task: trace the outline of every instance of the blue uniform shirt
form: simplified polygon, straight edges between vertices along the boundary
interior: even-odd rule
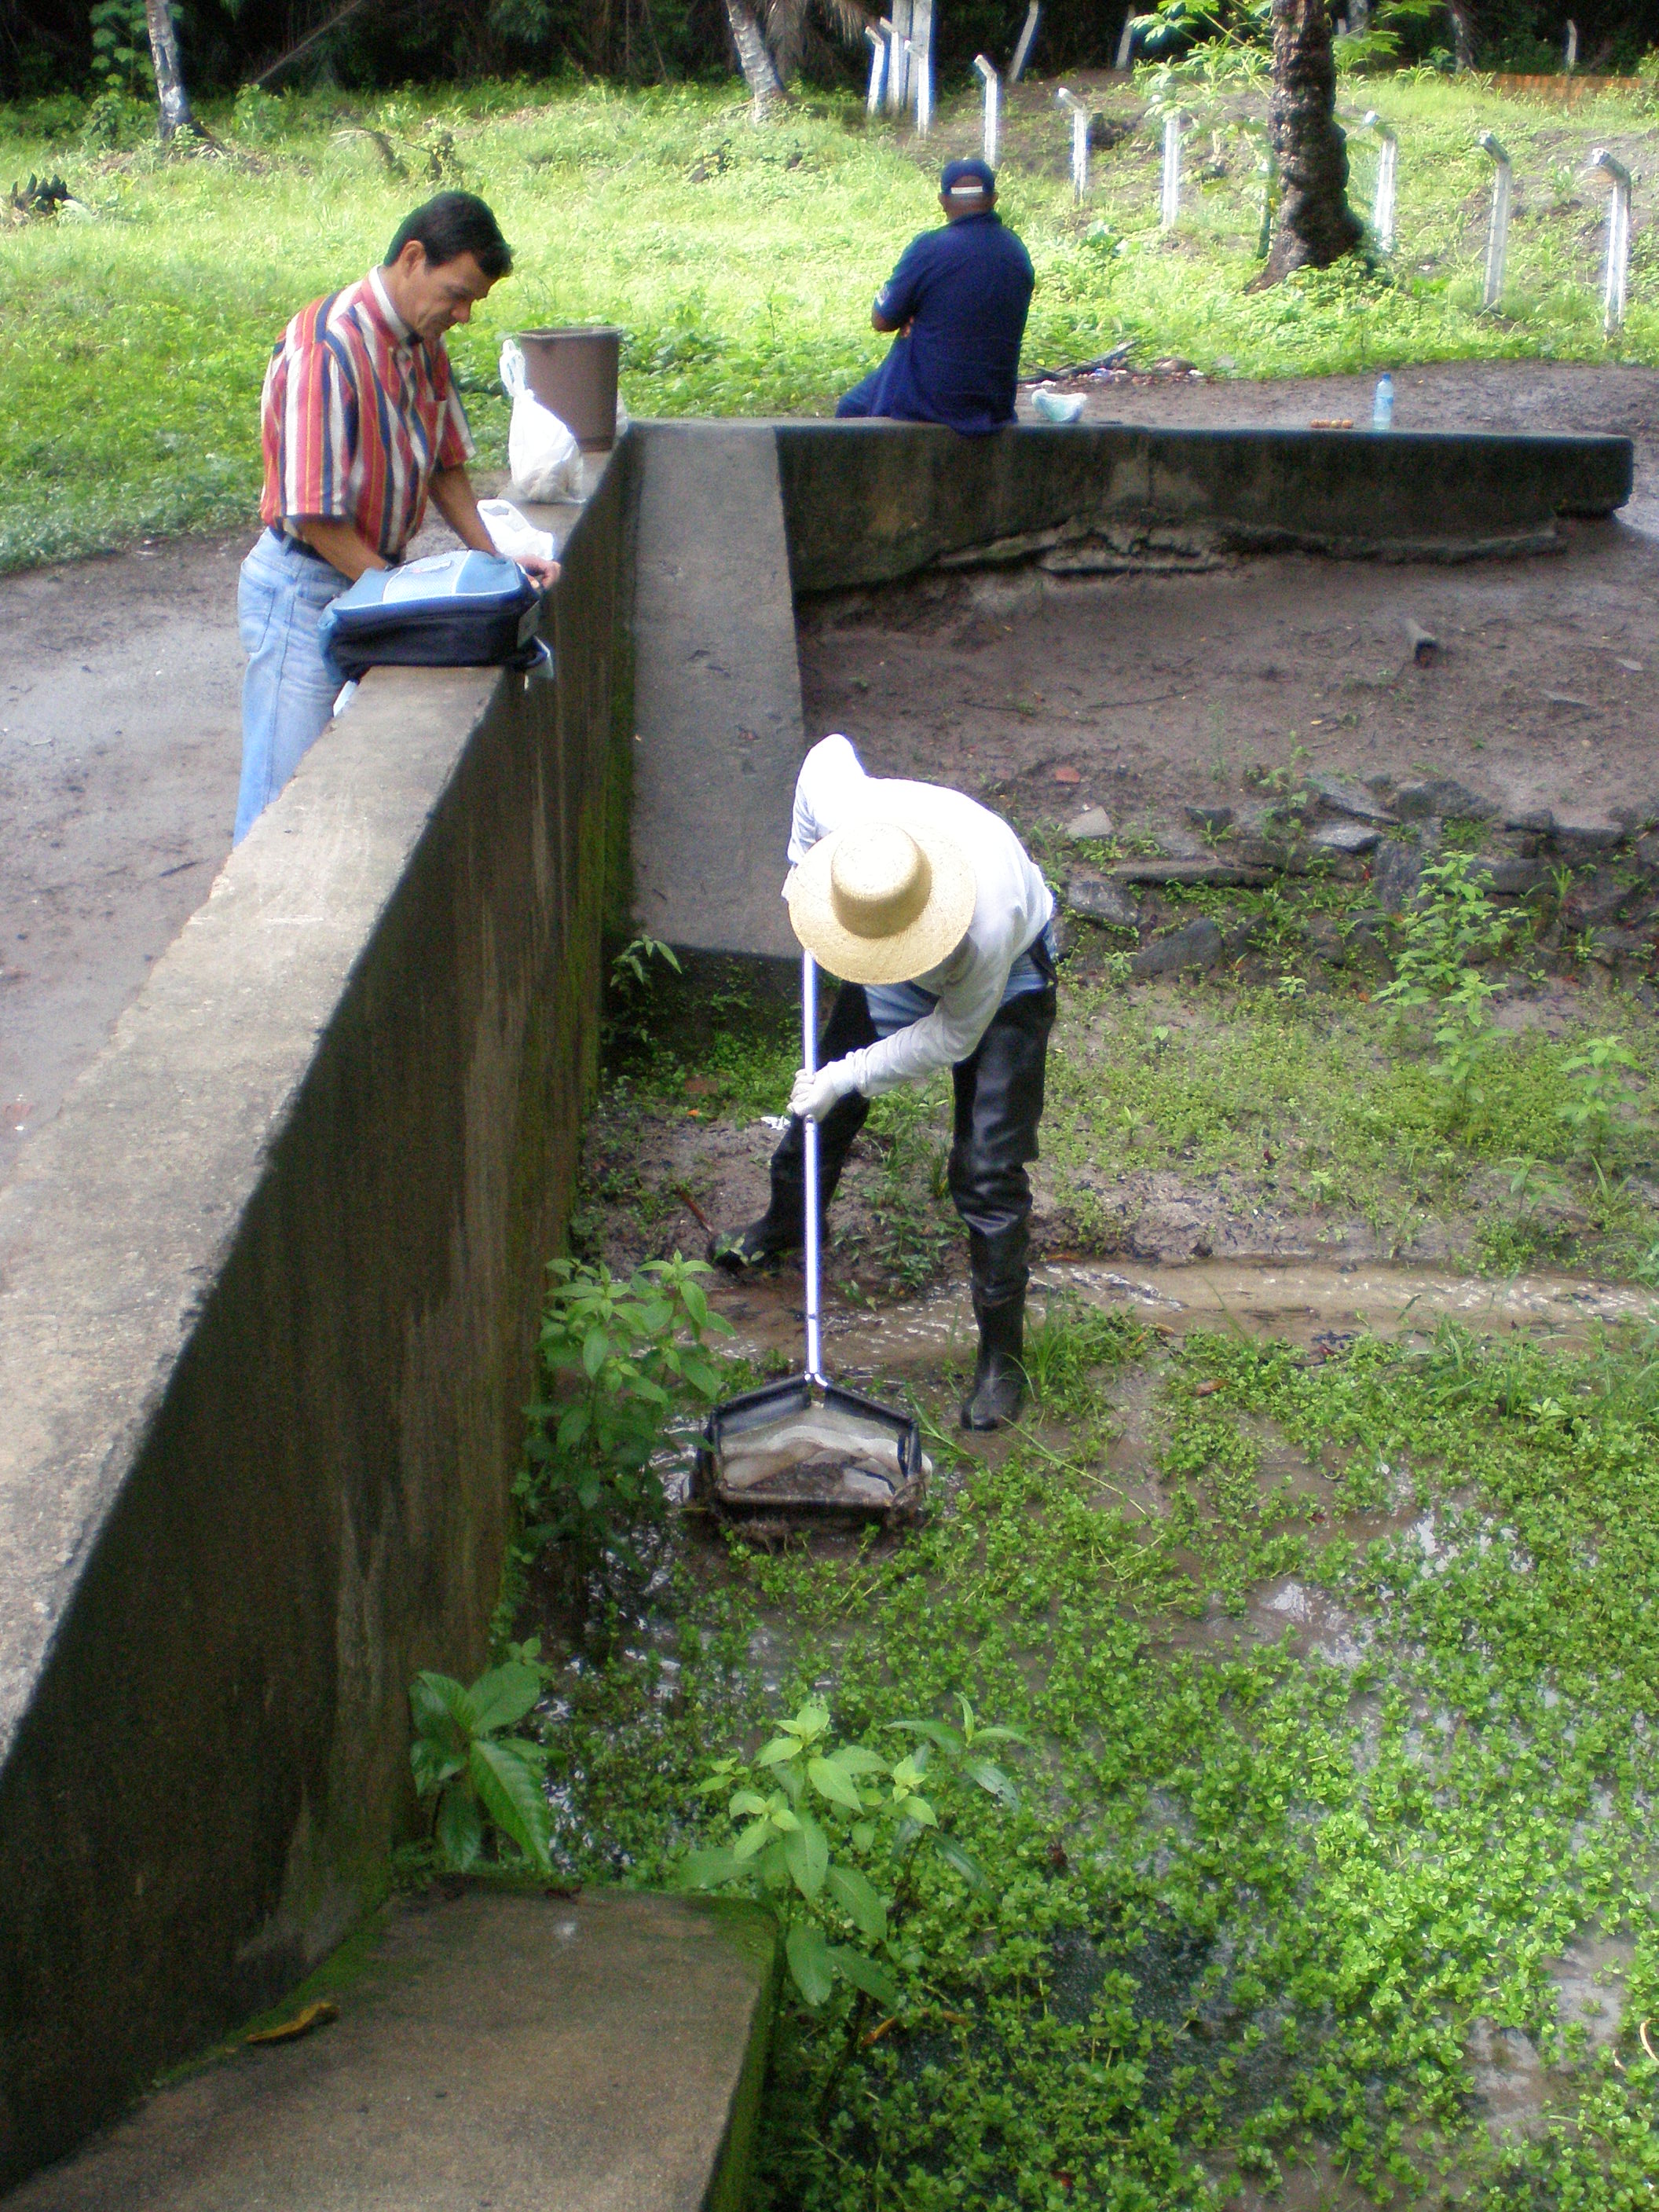
[[[913,240],[876,301],[883,320],[911,327],[896,341],[876,380],[867,411],[875,415],[939,422],[967,434],[988,433],[1012,420],[1020,348],[1035,279],[1030,258],[1021,240],[992,211],[952,222]]]

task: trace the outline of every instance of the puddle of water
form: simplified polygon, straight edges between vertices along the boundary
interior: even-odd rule
[[[1068,1292],[1099,1307],[1128,1307],[1176,1334],[1218,1327],[1306,1346],[1326,1335],[1359,1328],[1382,1334],[1426,1333],[1447,1316],[1477,1331],[1525,1330],[1565,1343],[1584,1340],[1595,1325],[1648,1319],[1656,1303],[1648,1289],[1543,1273],[1495,1280],[1377,1262],[1351,1268],[1313,1263],[1279,1267],[1225,1262],[1120,1272],[1104,1263],[1054,1262],[1033,1272],[1032,1297]],[[966,1286],[954,1286],[921,1299],[877,1309],[830,1303],[824,1317],[825,1334],[837,1371],[847,1377],[915,1368],[969,1355],[975,1338]],[[713,1291],[712,1300],[737,1331],[731,1349],[757,1361],[781,1350],[793,1355],[802,1322],[799,1278],[793,1272]]]

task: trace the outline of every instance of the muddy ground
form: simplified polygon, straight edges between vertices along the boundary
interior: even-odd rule
[[[1249,761],[1307,747],[1309,759],[1407,772],[1434,759],[1599,806],[1623,776],[1635,787],[1656,741],[1651,634],[1659,532],[1659,375],[1646,370],[1518,362],[1397,370],[1396,420],[1404,427],[1613,429],[1638,440],[1637,495],[1621,524],[1577,530],[1565,559],[1474,571],[1331,569],[1283,561],[1200,578],[1087,582],[1039,599],[1029,585],[915,586],[884,605],[809,610],[801,641],[811,723],[852,729],[877,764],[956,777],[1030,820],[1063,821],[1090,798],[1130,820],[1193,796],[1227,804]],[[151,965],[204,897],[228,849],[239,762],[235,572],[243,538],[148,544],[130,553],[0,580],[0,1177],[98,1050]],[[1115,378],[1088,386],[1088,412],[1127,420],[1255,422],[1363,412],[1366,379],[1210,383],[1168,376]],[[1431,672],[1400,670],[1395,616],[1407,606],[1449,631],[1444,664]],[[1310,582],[1331,594],[1310,611]]]
[[[1003,571],[928,576],[882,590],[830,595],[803,605],[799,643],[808,732],[842,728],[860,744],[872,771],[948,781],[1039,822],[1103,807],[1122,836],[1158,835],[1170,850],[1197,849],[1186,806],[1252,808],[1249,772],[1298,762],[1341,775],[1452,775],[1508,813],[1548,806],[1568,816],[1659,805],[1659,544],[1627,516],[1611,522],[1564,524],[1559,556],[1449,567],[1336,562],[1303,556],[1235,560],[1212,573],[1082,577]],[[1619,429],[1638,439],[1637,515],[1659,521],[1651,486],[1659,441],[1659,374],[1566,365],[1454,364],[1399,374],[1401,427]],[[1293,423],[1369,406],[1366,381],[1346,378],[1257,386],[1127,376],[1087,382],[1089,418],[1219,424],[1241,419]],[[1418,666],[1404,627],[1411,620],[1441,641],[1431,665]]]

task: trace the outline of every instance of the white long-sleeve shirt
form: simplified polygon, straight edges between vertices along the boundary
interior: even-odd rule
[[[848,822],[889,812],[909,815],[934,825],[965,854],[974,870],[977,898],[965,938],[944,963],[915,980],[939,1002],[927,1017],[848,1055],[842,1064],[859,1091],[870,1097],[966,1060],[975,1051],[1001,1002],[1014,963],[1041,935],[1054,915],[1054,899],[1041,873],[1006,823],[963,793],[929,783],[869,777],[846,736],[828,735],[810,750],[798,776],[788,857],[793,866],[823,837]]]

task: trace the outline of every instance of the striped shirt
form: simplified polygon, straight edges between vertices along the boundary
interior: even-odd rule
[[[392,307],[377,269],[362,280],[305,308],[291,320],[270,358],[262,395],[262,437],[264,473],[261,519],[286,536],[298,536],[292,526],[305,520],[346,521],[387,561],[397,562],[422,522],[432,475],[470,461],[475,449],[442,340],[417,342]]]

